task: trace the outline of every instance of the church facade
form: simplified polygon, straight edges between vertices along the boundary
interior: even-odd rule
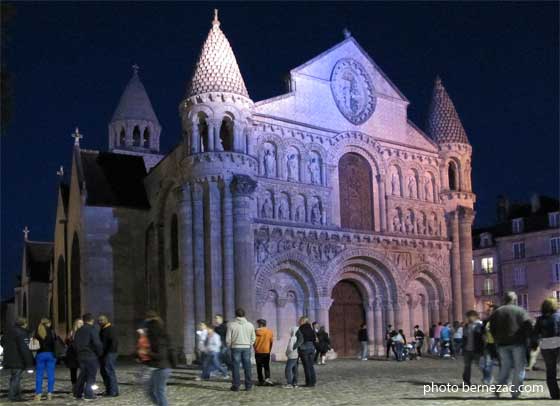
[[[71,320],[86,312],[110,314],[121,338],[123,352],[134,350],[134,330],[147,309],[159,310],[179,348],[189,361],[194,355],[196,323],[209,320],[217,313],[231,319],[237,306],[245,309],[250,319],[265,318],[277,337],[273,352],[281,360],[291,328],[303,314],[327,327],[336,353],[343,357],[357,353],[356,332],[362,322],[367,323],[372,354],[382,352],[385,326],[391,324],[409,334],[417,323],[426,330],[433,322],[461,320],[463,312],[474,307],[471,229],[475,197],[470,181],[471,147],[452,101],[438,78],[435,85],[426,134],[406,118],[409,102],[350,34],[340,43],[290,72],[290,88],[287,94],[256,102],[250,98],[233,51],[215,16],[179,110],[183,131],[177,146],[166,155],[159,154],[161,127],[136,69],[109,124],[109,152],[82,149],[77,133],[69,182],[61,183],[54,242],[53,309],[55,322],[61,334],[70,328]]]

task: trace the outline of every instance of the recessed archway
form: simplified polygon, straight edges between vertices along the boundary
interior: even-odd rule
[[[350,152],[343,155],[340,159],[338,166],[339,175],[340,201],[340,210],[341,226],[345,228],[365,230],[374,230],[373,189],[372,170],[367,160],[359,154]]]
[[[339,356],[344,357],[348,357],[357,355],[359,351],[359,343],[356,338],[359,328],[365,322],[364,299],[357,285],[351,280],[344,279],[338,282],[333,289],[331,297],[333,302],[329,310],[329,326],[332,346]]]

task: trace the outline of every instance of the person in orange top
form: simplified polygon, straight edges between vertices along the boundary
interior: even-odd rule
[[[262,319],[257,320],[256,339],[254,344],[255,356],[258,377],[259,385],[274,385],[270,377],[270,355],[273,343],[273,333],[271,329],[266,328],[266,320]],[[264,370],[264,379],[263,376],[263,368]]]

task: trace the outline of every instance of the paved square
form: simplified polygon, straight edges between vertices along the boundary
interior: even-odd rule
[[[398,362],[381,360],[360,361],[356,360],[335,360],[324,366],[317,366],[318,382],[316,388],[283,389],[280,384],[284,382],[283,375],[284,363],[272,363],[272,379],[280,385],[272,387],[255,387],[253,391],[233,393],[229,390],[230,382],[219,380],[204,382],[194,381],[198,373],[195,369],[175,369],[168,384],[168,396],[170,405],[295,405],[424,405],[428,406],[445,405],[466,405],[470,404],[487,406],[508,404],[509,394],[502,395],[508,401],[496,400],[492,394],[486,393],[469,394],[465,393],[428,394],[424,397],[424,385],[433,383],[440,384],[461,384],[462,360],[439,360],[425,358],[417,361]],[[100,399],[92,404],[122,406],[149,405],[138,379],[137,368],[131,363],[120,363],[118,371],[121,394],[120,398]],[[526,383],[540,385],[544,388],[544,393],[525,394],[522,400],[514,402],[529,405],[559,405],[558,401],[550,401],[544,380],[544,370],[528,372]],[[74,401],[69,392],[70,384],[68,370],[60,366],[57,370],[56,396],[51,402],[43,401],[44,405],[72,405],[85,403]],[[25,375],[26,398],[32,398],[33,378]],[[3,372],[1,404],[6,401],[7,374]],[[481,382],[478,369],[473,375],[473,383]],[[300,377],[303,384],[303,370],[300,364]]]

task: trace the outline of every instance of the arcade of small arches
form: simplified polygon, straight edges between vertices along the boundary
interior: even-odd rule
[[[140,121],[136,123],[129,121],[120,123],[116,122],[112,124],[112,131],[110,131],[111,143],[115,148],[129,148],[131,147],[140,149],[153,150],[157,150],[157,130],[151,122],[146,122]]]
[[[380,354],[384,352],[384,334],[386,325],[390,324],[397,328],[402,328],[408,338],[412,332],[414,326],[418,325],[427,332],[431,324],[449,319],[449,295],[445,293],[445,289],[427,268],[423,267],[411,272],[409,278],[403,278],[391,270],[392,265],[388,265],[371,256],[352,256],[335,263],[323,274],[304,263],[301,259],[283,260],[279,263],[264,265],[257,271],[257,312],[256,316],[267,320],[267,326],[273,330],[276,338],[272,353],[281,360],[289,337],[289,329],[296,324],[300,316],[305,315],[323,325],[330,334],[333,347],[338,356],[355,356],[358,352],[357,332],[362,323],[366,323],[370,339],[370,354]],[[401,285],[401,280],[407,280],[406,285]]]

